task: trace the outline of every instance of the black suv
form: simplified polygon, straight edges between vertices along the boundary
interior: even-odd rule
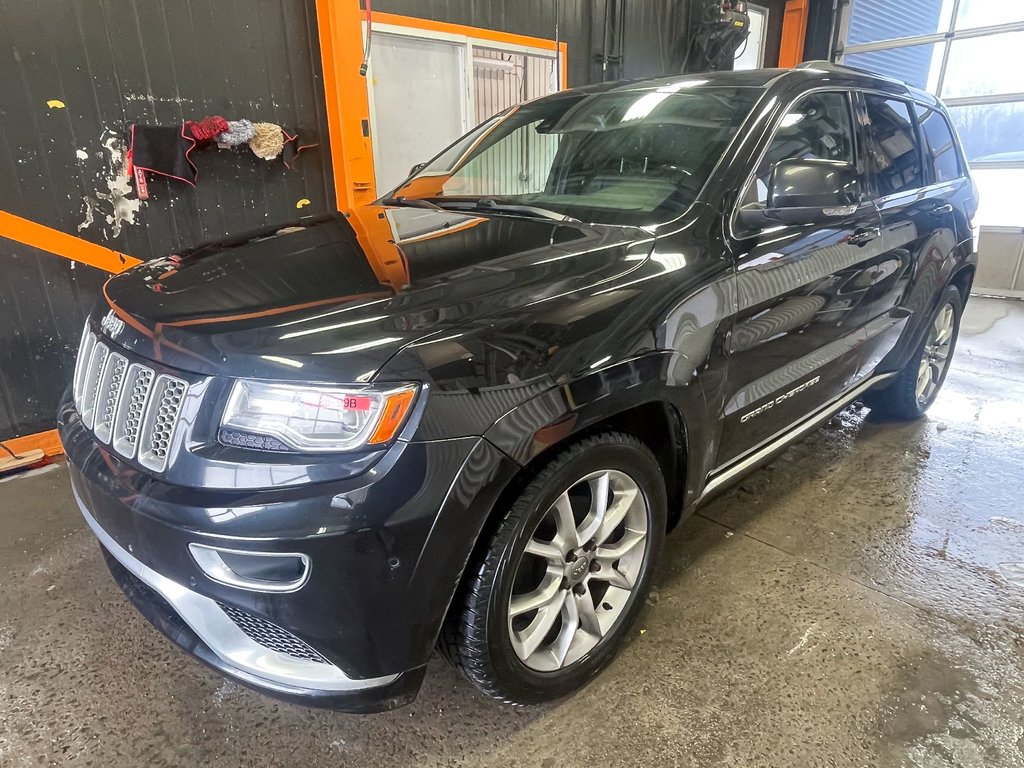
[[[644,603],[666,531],[701,502],[858,398],[893,418],[918,418],[932,403],[947,371],[975,270],[976,193],[945,109],[935,98],[897,82],[824,63],[794,69],[699,75],[570,90],[513,108],[478,126],[374,205],[146,263],[106,283],[103,302],[86,324],[74,380],[60,411],[60,428],[76,496],[119,586],[149,620],[187,651],[241,683],[292,701],[361,712],[396,707],[413,699],[435,646],[485,693],[511,703],[543,702],[581,688],[612,660]]]

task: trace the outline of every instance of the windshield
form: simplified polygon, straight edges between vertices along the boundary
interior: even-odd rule
[[[650,225],[668,221],[685,211],[695,200],[727,146],[762,91],[758,88],[700,87],[701,81],[686,80],[653,90],[616,91],[596,94],[574,93],[522,105],[484,123],[445,150],[389,195],[388,202],[428,201],[443,208],[503,211],[517,215],[559,214],[591,223]]]

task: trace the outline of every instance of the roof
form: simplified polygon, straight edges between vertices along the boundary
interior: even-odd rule
[[[876,89],[934,104],[938,101],[933,95],[908,85],[901,81],[864,70],[824,61],[809,61],[791,69],[765,69],[711,72],[673,75],[651,79],[600,83],[571,89],[560,94],[655,90],[684,83],[689,87],[748,87],[766,89],[775,86],[784,88],[823,82],[830,84]],[[557,94],[545,98],[558,98]]]

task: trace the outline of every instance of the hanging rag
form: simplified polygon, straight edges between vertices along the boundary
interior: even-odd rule
[[[228,123],[222,116],[208,116],[199,121],[186,121],[185,125],[189,134],[198,142],[203,143],[211,141],[217,136],[228,129]]]
[[[136,180],[140,199],[147,199],[145,173],[152,173],[179,180],[195,187],[197,168],[188,157],[196,145],[196,141],[185,133],[185,123],[179,126],[151,126],[134,124],[130,126],[130,144],[128,154],[128,173]]]
[[[229,148],[247,143],[255,137],[256,133],[252,122],[247,119],[242,119],[237,121],[227,121],[228,128],[216,136],[215,140],[217,144],[218,148]]]
[[[253,126],[255,133],[254,137],[249,141],[250,148],[257,157],[266,160],[272,160],[281,155],[284,147],[284,136],[281,127],[272,123],[255,123]]]

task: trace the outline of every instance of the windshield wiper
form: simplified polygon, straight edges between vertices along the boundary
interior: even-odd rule
[[[382,198],[379,202],[381,205],[390,206],[412,207],[436,210],[445,210],[440,206],[425,199],[415,198],[410,198],[403,196]]]
[[[568,215],[535,206],[529,205],[498,202],[491,198],[482,198],[474,201],[462,200],[449,200],[441,199],[439,206],[447,209],[516,214],[536,218],[540,218],[570,223],[582,223],[578,220]]]

